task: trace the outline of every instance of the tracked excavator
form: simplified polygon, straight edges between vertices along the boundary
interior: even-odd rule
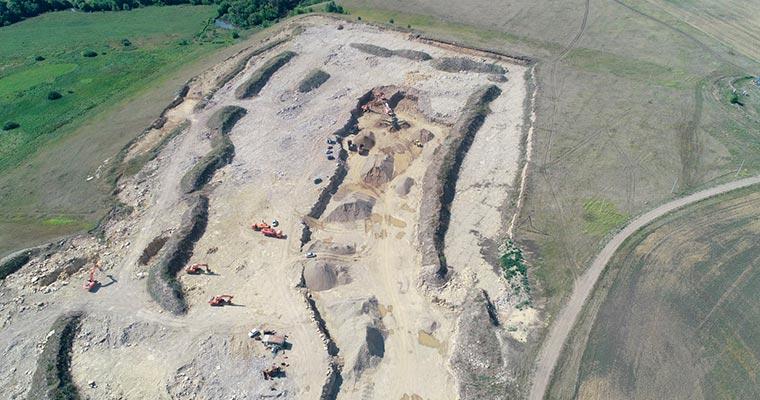
[[[210,274],[211,272],[209,267],[208,264],[204,263],[194,263],[185,269],[186,273],[193,275],[197,275],[204,271],[205,268],[205,273]]]
[[[83,286],[84,289],[90,292],[94,291],[96,288],[100,286],[100,281],[95,280],[94,276],[97,269],[102,271],[99,259],[93,266],[90,271],[88,281],[85,282]]]
[[[219,306],[232,305],[232,300],[233,296],[231,295],[218,295],[211,298],[208,303],[212,306]]]

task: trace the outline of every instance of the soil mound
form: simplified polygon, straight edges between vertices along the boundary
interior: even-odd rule
[[[394,157],[391,155],[383,155],[379,154],[365,164],[361,174],[365,183],[376,186],[382,185],[392,180],[394,169]]]
[[[298,84],[298,91],[302,93],[306,93],[311,91],[319,87],[323,84],[330,78],[330,74],[324,71],[318,69],[314,69]]]
[[[503,74],[507,72],[504,68],[496,64],[490,64],[473,60],[469,58],[461,57],[445,57],[433,61],[433,67],[441,71],[454,73],[461,72],[469,72],[495,74]]]
[[[361,43],[351,43],[350,46],[362,52],[380,57],[388,58],[394,56],[408,59],[416,61],[422,61],[431,60],[432,58],[429,54],[421,51],[403,49],[393,50],[371,44]]]
[[[415,183],[415,179],[408,177],[407,177],[399,183],[396,187],[396,193],[401,196],[406,196],[409,192],[411,188]]]
[[[430,131],[426,129],[421,129],[419,133],[419,138],[418,138],[421,143],[427,143],[434,139],[435,135]]]
[[[371,214],[375,203],[374,199],[369,198],[367,199],[357,199],[354,201],[344,203],[336,208],[326,217],[326,221],[331,222],[351,222],[368,218]]]
[[[316,241],[310,246],[309,251],[314,252],[325,252],[330,254],[341,255],[352,255],[356,253],[356,245],[353,243],[348,243],[344,244],[338,243],[327,243],[320,241]]]
[[[328,261],[319,261],[313,265],[304,267],[304,280],[308,288],[314,291],[319,291],[328,290],[340,285],[343,285],[352,282],[347,268],[342,266],[337,266]]]

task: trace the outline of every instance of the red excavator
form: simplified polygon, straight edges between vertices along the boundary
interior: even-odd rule
[[[233,296],[231,295],[218,295],[213,297],[209,300],[209,304],[212,306],[217,306],[232,305],[232,300]]]
[[[254,229],[256,231],[261,231],[265,229],[269,229],[272,227],[271,226],[263,221],[261,222],[252,224],[252,229]]]
[[[211,272],[209,267],[208,264],[204,263],[196,263],[187,267],[185,270],[188,274],[197,275],[204,271],[204,267],[205,269],[205,273],[210,274]]]
[[[100,266],[100,261],[98,260],[93,266],[90,271],[89,277],[88,281],[85,282],[83,286],[84,289],[91,292],[95,290],[99,285],[100,287],[100,282],[94,279],[94,275],[96,270],[102,270]]]
[[[271,237],[279,239],[283,239],[286,237],[281,230],[277,230],[272,228],[265,228],[261,230],[261,231],[264,236]]]

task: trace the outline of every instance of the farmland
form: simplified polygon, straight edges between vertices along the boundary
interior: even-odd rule
[[[754,269],[760,260],[760,250],[756,238],[760,231],[757,209],[760,205],[760,190],[755,186],[704,201],[664,217],[632,236],[616,253],[585,310],[561,362],[557,366],[557,374],[549,398],[609,399],[624,398],[656,398],[666,391],[671,398],[755,398],[760,395],[756,382],[760,359],[760,346],[755,335],[760,319],[754,298],[760,280]]]
[[[186,80],[211,53],[234,42],[229,33],[206,27],[209,17],[214,16],[214,6],[179,6],[146,8],[123,12],[101,13],[59,12],[47,14],[0,29],[0,125],[10,121],[18,123],[18,128],[0,132],[0,238],[0,255],[12,249],[75,231],[94,224],[108,201],[103,162],[116,154],[123,145],[148,125],[179,86],[183,75]],[[47,96],[50,91],[58,91],[63,98],[50,101]],[[60,216],[67,217],[52,225],[43,221]],[[96,57],[84,57],[86,51],[96,52]],[[86,178],[96,175],[98,179],[87,182]],[[129,101],[138,97],[143,98],[134,104]]]

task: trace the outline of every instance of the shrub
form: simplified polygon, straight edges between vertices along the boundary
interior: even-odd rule
[[[35,61],[44,61],[45,59],[45,57],[39,55],[35,57]]]
[[[233,31],[232,34],[232,38],[234,39],[238,39],[240,36],[238,32],[237,31]]]
[[[57,91],[50,91],[47,96],[48,100],[55,100],[59,99],[63,97],[61,93]]]
[[[389,21],[390,24],[394,24],[395,22],[393,18],[392,17]]]
[[[92,50],[87,50],[82,53],[82,54],[84,57],[93,58],[91,57],[95,57],[99,54],[98,53]]]
[[[740,101],[739,96],[735,93],[731,95],[730,102],[732,104],[740,105],[738,106],[744,106],[744,104]]]
[[[132,45],[131,41],[129,39],[125,38],[121,40],[121,42],[124,47],[128,47]]]
[[[3,126],[3,130],[6,131],[12,130],[17,128],[20,127],[20,124],[14,121],[7,121]]]
[[[346,13],[345,9],[341,6],[336,4],[334,1],[330,1],[325,7],[325,12],[332,13],[344,14]]]
[[[361,21],[362,19],[361,15],[360,17],[359,15],[357,18],[358,21]]]

